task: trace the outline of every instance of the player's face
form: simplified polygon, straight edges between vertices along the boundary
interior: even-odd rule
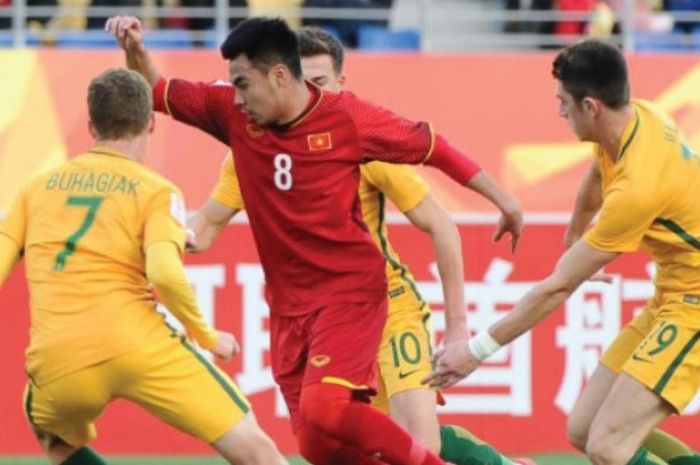
[[[582,102],[576,102],[573,96],[564,89],[561,81],[556,80],[556,96],[559,101],[559,108],[558,112],[560,116],[566,119],[569,125],[580,141],[590,141],[590,130],[591,120],[588,113],[583,108]]]
[[[259,125],[266,125],[276,122],[280,111],[279,90],[275,84],[274,73],[270,71],[266,73],[255,67],[245,55],[240,55],[229,62],[230,81],[236,89],[234,103],[243,113],[247,114],[252,121]]]
[[[333,65],[333,61],[331,56],[327,54],[322,54],[309,57],[302,57],[301,62],[302,72],[304,79],[312,82],[323,89],[335,92],[339,92],[342,88],[345,76],[336,74]]]

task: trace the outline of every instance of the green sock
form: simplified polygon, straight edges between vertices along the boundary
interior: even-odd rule
[[[642,446],[627,464],[628,465],[666,465],[667,463],[655,455],[651,453],[646,449]]]
[[[441,444],[440,456],[444,461],[453,463],[457,465],[514,465],[512,461],[502,455],[486,443],[459,426],[451,425],[443,425],[440,427],[441,439]]]
[[[61,465],[108,465],[99,455],[97,455],[94,451],[88,447],[82,447],[75,452],[64,461]]]
[[[694,453],[691,448],[677,438],[667,433],[655,428],[646,438],[643,445],[647,450],[664,460],[670,465],[700,465],[700,456]]]

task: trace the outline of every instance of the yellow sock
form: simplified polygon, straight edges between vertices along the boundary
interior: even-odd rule
[[[643,447],[666,462],[670,462],[683,457],[694,457],[699,461],[694,463],[700,463],[700,457],[697,456],[690,447],[675,437],[658,429],[654,429],[647,437],[643,444]]]

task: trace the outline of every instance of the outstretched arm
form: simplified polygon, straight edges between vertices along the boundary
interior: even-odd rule
[[[161,300],[165,305],[195,339],[202,348],[209,350],[217,356],[227,361],[239,350],[233,334],[217,331],[206,323],[198,307],[190,284],[186,276],[178,248],[174,243],[167,241],[159,241],[149,245],[146,250],[146,271],[148,279],[155,287]]]
[[[449,359],[440,356],[436,360],[436,370],[422,381],[433,386],[446,387],[454,384],[474,371],[482,361],[501,347],[532,328],[559,306],[576,290],[581,283],[618,255],[617,253],[603,252],[592,247],[584,241],[580,240],[567,250],[558,263],[553,273],[530,290],[516,305],[512,312],[491,326],[487,331],[480,333],[470,340],[469,345],[462,345],[462,356]]]
[[[231,208],[210,197],[199,210],[187,221],[188,227],[194,234],[195,239],[193,244],[188,247],[188,251],[196,253],[204,252],[209,249],[212,244],[230,221],[241,209]]]
[[[121,47],[126,52],[126,63],[128,68],[136,71],[143,75],[152,87],[155,87],[160,78],[160,74],[154,62],[152,61],[143,41],[143,31],[141,23],[136,17],[130,16],[113,16],[106,21],[105,30],[116,37]]]
[[[565,245],[567,248],[574,244],[578,239],[582,237],[593,218],[600,209],[602,204],[602,183],[600,170],[597,163],[594,163],[582,182],[575,202],[574,211],[565,235]]]
[[[497,229],[493,237],[496,242],[506,233],[511,234],[511,251],[516,251],[523,224],[523,216],[519,204],[515,198],[501,187],[489,174],[484,171],[473,161],[449,143],[444,137],[437,135],[435,139],[434,147],[425,163],[439,169],[460,184],[469,188],[487,199],[497,207],[501,212]]]
[[[468,181],[466,186],[487,199],[501,211],[497,229],[492,238],[496,241],[500,240],[503,235],[507,233],[511,235],[511,251],[515,252],[522,229],[523,225],[523,215],[518,201],[501,187],[489,174],[482,170]]]
[[[444,345],[457,341],[467,342],[468,337],[466,319],[466,309],[464,299],[464,286],[463,263],[460,237],[456,226],[447,212],[432,194],[428,194],[417,206],[404,213],[413,225],[430,235],[433,243],[439,273],[442,284],[445,306],[446,327]]]

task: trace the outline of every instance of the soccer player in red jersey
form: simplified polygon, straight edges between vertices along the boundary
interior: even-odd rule
[[[287,403],[302,454],[318,465],[407,464],[443,464],[441,460],[421,446],[391,420],[366,404],[367,396],[373,392],[376,375],[376,356],[387,314],[385,262],[362,220],[358,196],[359,164],[373,160],[401,163],[425,163],[439,168],[462,185],[472,177],[476,166],[424,123],[417,123],[361,100],[349,92],[327,93],[302,79],[297,35],[280,19],[254,18],[242,22],[221,45],[222,56],[229,62],[230,82],[200,83],[163,79],[143,46],[141,23],[134,17],[112,17],[105,28],[115,34],[126,53],[128,66],[143,74],[153,87],[154,108],[208,133],[231,147],[251,226],[267,281],[267,298],[271,311],[271,345],[273,372]]]

